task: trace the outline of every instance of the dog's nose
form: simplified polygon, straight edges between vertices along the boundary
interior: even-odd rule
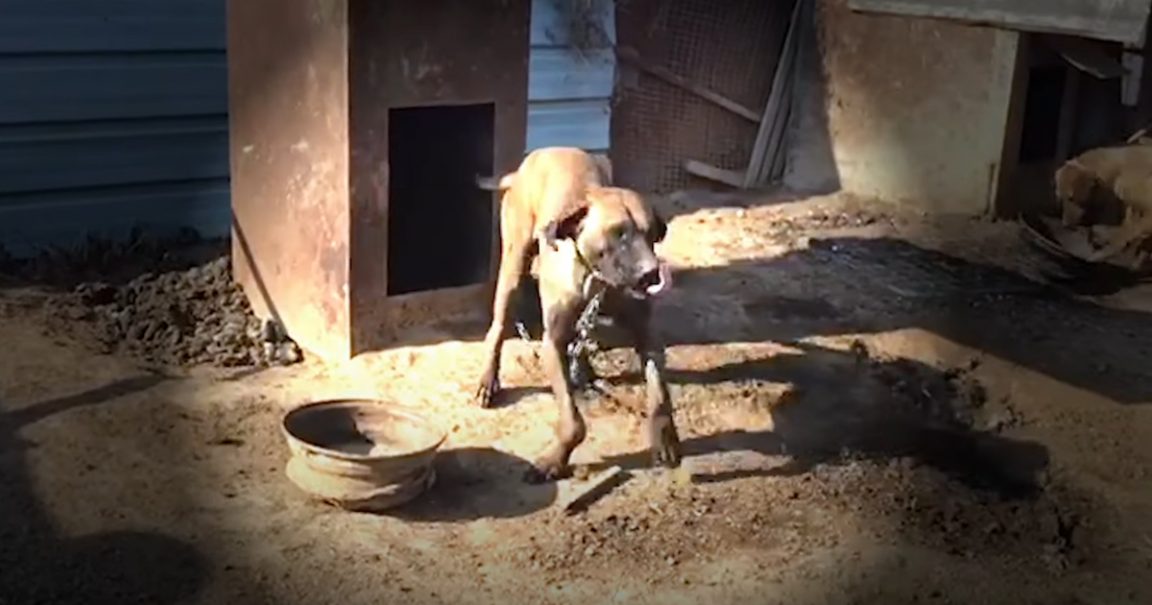
[[[669,288],[671,284],[671,275],[666,264],[658,262],[656,267],[643,272],[637,281],[635,289],[643,293],[644,296],[657,296]]]
[[[660,285],[663,279],[659,266],[657,267],[641,275],[641,276],[637,284],[640,289],[646,290]]]

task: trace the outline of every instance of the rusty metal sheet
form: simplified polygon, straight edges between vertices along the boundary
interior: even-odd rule
[[[228,2],[228,37],[234,272],[258,316],[280,319],[289,333],[303,348],[322,357],[345,358],[350,354],[348,239],[348,168],[347,4],[335,0],[235,0]]]
[[[856,11],[914,17],[937,18],[1028,32],[1065,34],[1141,46],[1152,0],[1100,0],[1086,2],[1082,0],[849,0],[848,6]]]

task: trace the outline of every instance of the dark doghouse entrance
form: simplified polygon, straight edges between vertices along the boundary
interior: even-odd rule
[[[1060,208],[1054,194],[1053,173],[1065,160],[1093,147],[1122,142],[1125,137],[1122,118],[1126,109],[1121,105],[1121,78],[1100,78],[1080,70],[1064,58],[1049,36],[1031,34],[1026,38],[1029,51],[1024,69],[1025,85],[1014,102],[1022,102],[1019,119],[1012,127],[1018,128],[1016,155],[1010,174],[1009,195],[1002,199],[1001,212],[1008,215],[1020,213],[1057,215]],[[1097,48],[1102,56],[1113,57],[1119,65],[1121,48],[1116,44],[1098,44]]]
[[[495,106],[491,103],[484,104],[398,108],[389,109],[388,155],[389,159],[387,293],[395,295],[482,283],[489,278],[489,264],[492,241],[492,194],[476,187],[476,175],[493,175]]]
[[[1058,135],[1060,128],[1060,117],[1068,71],[1065,65],[1058,62],[1054,64],[1031,67],[1026,91],[1019,156],[1018,160],[1022,163],[1053,162],[1063,158],[1058,158]]]

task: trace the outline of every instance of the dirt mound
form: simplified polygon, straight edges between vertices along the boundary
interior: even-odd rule
[[[243,293],[233,281],[228,257],[222,257],[187,270],[142,275],[120,286],[100,282],[81,283],[69,293],[53,298],[46,307],[47,320],[52,329],[91,343],[102,353],[123,352],[151,363],[171,366],[212,365],[222,367],[243,367],[295,363],[301,359],[300,349],[270,323],[264,324],[253,314]]]

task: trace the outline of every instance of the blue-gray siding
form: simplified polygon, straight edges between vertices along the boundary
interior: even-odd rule
[[[226,235],[229,225],[227,90],[225,0],[0,0],[0,244],[17,255],[50,245],[74,242],[89,234],[120,236],[136,225],[161,230],[188,225],[210,235]],[[527,148],[567,144],[599,152],[608,149],[610,105],[615,67],[611,48],[573,53],[555,3],[572,0],[534,0],[531,40]],[[612,0],[597,0],[604,30],[615,40]]]
[[[592,151],[606,151],[609,146],[609,128],[615,71],[615,56],[611,47],[576,52],[569,45],[569,28],[557,7],[562,3],[575,4],[574,0],[533,0],[528,101],[529,105],[527,140],[527,150],[553,145],[576,146]],[[612,0],[595,0],[593,12],[611,44],[615,42],[615,12]]]
[[[188,225],[219,234],[227,231],[229,218],[225,28],[225,0],[0,0],[0,243],[17,254],[50,244],[68,243],[89,233],[121,234],[137,224],[166,228]]]

